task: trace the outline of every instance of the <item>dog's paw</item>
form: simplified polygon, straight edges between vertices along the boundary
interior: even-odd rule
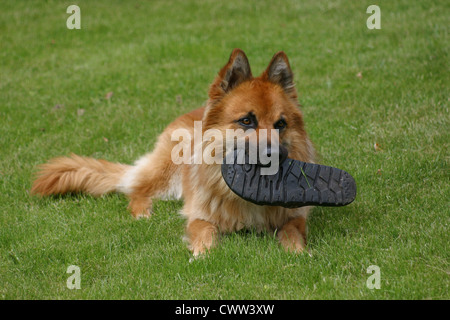
[[[151,218],[152,206],[151,200],[147,199],[131,199],[128,208],[132,216],[137,219],[146,218]]]
[[[134,215],[133,213],[133,217],[138,220],[141,219],[149,219],[151,217],[151,213],[149,209],[148,209],[143,212],[139,214]]]

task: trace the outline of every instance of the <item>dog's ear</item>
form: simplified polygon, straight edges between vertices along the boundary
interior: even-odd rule
[[[294,99],[297,99],[297,94],[294,83],[293,78],[293,73],[290,67],[289,61],[286,54],[282,50],[274,55],[267,68],[263,73],[261,77],[265,80],[272,82],[281,86],[288,96]]]
[[[211,100],[216,101],[220,100],[223,96],[231,90],[236,87],[243,82],[252,78],[252,74],[248,60],[244,52],[240,49],[234,49],[230,56],[228,63],[221,69],[218,75],[215,80],[212,84],[209,91],[209,96]]]

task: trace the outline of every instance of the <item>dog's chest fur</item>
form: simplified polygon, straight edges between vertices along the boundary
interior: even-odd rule
[[[206,167],[199,165],[191,165],[185,167],[183,173],[183,196],[185,200],[185,204],[182,213],[190,220],[201,219],[220,226],[222,232],[232,232],[244,229],[252,229],[258,231],[267,231],[271,232],[282,226],[289,220],[295,217],[307,215],[309,208],[305,208],[289,209],[281,207],[256,205],[240,198],[231,191],[223,180],[220,169],[220,165],[210,165]]]

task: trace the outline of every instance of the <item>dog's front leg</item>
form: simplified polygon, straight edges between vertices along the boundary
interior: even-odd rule
[[[280,242],[284,248],[288,251],[292,251],[298,253],[303,252],[306,246],[306,218],[302,216],[290,220],[277,232],[277,236]]]
[[[189,221],[186,229],[190,244],[190,249],[193,253],[194,257],[204,253],[216,244],[218,239],[218,230],[216,226],[211,223],[204,220],[196,219],[195,220]]]

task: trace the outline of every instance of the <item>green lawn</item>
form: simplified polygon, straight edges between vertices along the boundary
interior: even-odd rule
[[[449,1],[377,1],[381,9],[381,31],[366,28],[368,2],[349,1],[76,1],[81,9],[81,30],[66,29],[66,8],[74,2],[62,1],[2,1],[0,7],[0,299],[449,299],[450,268],[449,231],[449,141]],[[240,233],[227,235],[207,257],[192,261],[183,239],[185,220],[178,214],[182,202],[157,202],[152,219],[134,220],[127,211],[127,199],[122,195],[110,195],[98,198],[82,195],[41,199],[28,195],[35,166],[54,156],[77,154],[130,163],[152,148],[159,133],[175,117],[202,105],[207,97],[208,86],[236,46],[247,52],[254,74],[262,72],[275,52],[285,50],[294,71],[307,129],[322,158],[321,162],[350,172],[359,184],[356,202],[343,208],[315,208],[308,223],[310,255],[285,254],[271,234]],[[66,286],[69,265],[81,267],[81,290],[69,290]],[[368,266],[378,265],[381,272],[381,289],[367,289]],[[373,149],[376,142],[382,150]]]

